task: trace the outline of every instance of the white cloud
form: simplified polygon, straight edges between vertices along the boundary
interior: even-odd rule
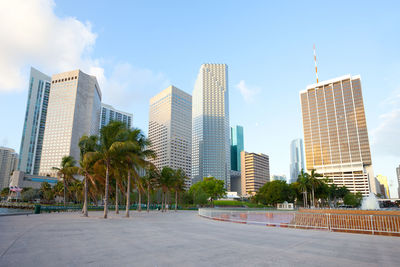
[[[400,98],[400,94],[396,94],[389,98],[384,101],[385,104],[391,107],[390,111],[380,116],[381,121],[377,128],[373,130],[371,135],[372,137],[372,146],[374,146],[376,152],[382,155],[393,156],[400,157]]]
[[[91,74],[102,74],[103,72],[100,66],[100,60],[91,58],[90,53],[96,41],[96,34],[92,32],[91,26],[89,22],[83,23],[75,18],[71,17],[59,18],[54,13],[54,9],[55,3],[51,0],[13,0],[11,1],[0,1],[0,34],[1,38],[0,45],[0,92],[11,92],[23,89],[24,81],[26,78],[26,69],[32,65],[50,74],[79,68]]]
[[[170,83],[166,76],[162,73],[156,73],[148,69],[137,68],[128,63],[120,63],[115,65],[109,77],[105,78],[104,83],[100,85],[103,92],[103,101],[113,105],[116,104],[123,107],[130,107],[134,104],[143,103],[143,102],[147,105],[150,98],[158,92],[167,87]]]
[[[240,92],[246,103],[250,103],[254,101],[254,97],[262,90],[258,87],[251,87],[247,85],[246,84],[244,80],[241,80],[236,86],[236,87]]]

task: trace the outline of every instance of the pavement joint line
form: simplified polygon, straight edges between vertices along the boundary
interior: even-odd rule
[[[30,231],[37,226],[36,224],[34,225],[26,230],[27,231],[22,232],[10,245],[0,256],[0,259],[8,252],[21,237]]]

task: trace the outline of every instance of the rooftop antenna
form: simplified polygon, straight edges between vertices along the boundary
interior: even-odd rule
[[[316,48],[314,43],[313,49],[314,53],[314,57],[315,67],[316,77],[317,83],[319,82],[317,68],[316,52]]]

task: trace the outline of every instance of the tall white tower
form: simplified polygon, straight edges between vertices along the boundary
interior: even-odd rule
[[[200,68],[193,92],[193,98],[192,121],[193,125],[192,132],[192,183],[202,180],[205,177],[211,176],[224,181],[227,189],[230,190],[230,143],[229,138],[230,134],[229,117],[228,68],[226,64],[203,64]]]
[[[301,171],[301,170],[305,170],[303,171],[306,172],[305,168],[304,163],[305,162],[304,157],[303,140],[299,138],[300,139],[296,139],[292,140],[290,147],[290,178],[289,183],[293,183],[296,182]]]
[[[101,105],[101,92],[95,76],[88,75],[79,70],[69,71],[52,76],[50,93],[43,144],[42,156],[40,166],[39,175],[55,175],[55,171],[51,167],[59,167],[63,157],[69,155],[74,157],[78,162],[80,155],[79,146],[78,148],[79,139],[84,135],[90,135],[97,134],[99,130],[99,121]]]
[[[149,126],[149,139],[151,142],[151,149],[156,152],[157,158],[153,161],[157,168],[161,170],[164,166],[168,166],[174,169],[182,169],[189,179],[186,182],[186,187],[190,187],[191,181],[191,168],[192,116],[192,96],[174,86],[170,86],[150,99]]]
[[[28,98],[27,103],[24,124],[20,150],[20,159],[18,165],[18,170],[23,171],[29,174],[37,175],[39,171],[43,141],[49,97],[50,92],[51,78],[48,76],[33,68],[31,68],[30,73]]]

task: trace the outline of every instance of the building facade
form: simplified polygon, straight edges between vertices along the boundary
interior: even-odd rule
[[[201,180],[205,177],[211,176],[224,181],[226,189],[230,190],[230,144],[229,107],[228,76],[228,68],[226,64],[203,64],[200,68],[193,92],[193,97],[192,120],[193,125],[192,132],[192,182],[194,183]]]
[[[302,170],[306,171],[305,170],[304,164],[305,160],[304,159],[304,155],[303,140],[301,139],[296,139],[291,142],[290,149],[290,180],[287,182],[291,183],[296,182],[301,171]]]
[[[269,156],[261,153],[249,153],[245,151],[241,151],[241,195],[244,196],[254,195],[264,184],[270,181]]]
[[[18,156],[14,149],[9,148],[5,147],[0,147],[0,190],[4,188],[9,187],[9,183],[11,175],[17,168],[18,164]]]
[[[388,181],[387,176],[385,176],[378,174],[376,177],[376,179],[379,183],[381,187],[380,186],[380,191],[384,198],[390,198],[390,193]]]
[[[241,164],[240,155],[241,151],[244,151],[244,140],[243,127],[238,125],[234,127],[231,127],[231,170],[237,171],[241,172]]]
[[[366,120],[362,95],[361,80],[360,76],[345,75],[341,77],[325,81],[307,86],[306,90],[300,91],[301,106],[302,110],[306,166],[307,171],[314,169],[319,173],[329,178],[337,185],[344,185],[352,192],[360,192],[364,195],[368,195],[370,191],[377,193],[376,188],[372,165]]]
[[[46,119],[49,98],[51,81],[50,77],[31,67],[30,74],[28,96],[23,129],[18,165],[18,169],[29,174],[38,174],[40,165],[43,141]]]
[[[396,172],[398,183],[398,198],[400,198],[400,164],[399,167],[396,168]]]
[[[21,188],[29,188],[40,189],[43,182],[46,182],[53,186],[58,182],[58,178],[56,177],[40,176],[35,175],[31,175],[21,171],[14,171],[13,174],[10,179],[10,186]]]
[[[53,75],[52,77],[49,101],[44,135],[42,155],[40,165],[39,175],[50,175],[55,176],[55,172],[51,167],[59,167],[63,157],[68,155],[73,156],[75,160],[79,161],[80,153],[78,145],[80,138],[84,135],[89,135],[98,134],[99,128],[99,120],[101,108],[101,92],[96,77],[86,74],[79,70],[71,71]]]
[[[287,178],[285,174],[279,174],[277,175],[275,174],[271,176],[270,181],[278,181],[278,180],[287,182]]]
[[[120,111],[109,105],[102,103],[101,104],[101,110],[99,127],[101,128],[107,125],[112,121],[118,121],[122,122],[126,124],[128,128],[132,128],[132,124],[133,114]]]
[[[188,178],[186,182],[186,188],[190,187],[191,183],[191,171],[192,129],[192,96],[174,86],[170,86],[150,99],[149,126],[149,133],[148,137],[151,142],[151,149],[156,152],[157,158],[152,162],[161,170],[164,166],[168,166],[174,169],[182,169]]]

